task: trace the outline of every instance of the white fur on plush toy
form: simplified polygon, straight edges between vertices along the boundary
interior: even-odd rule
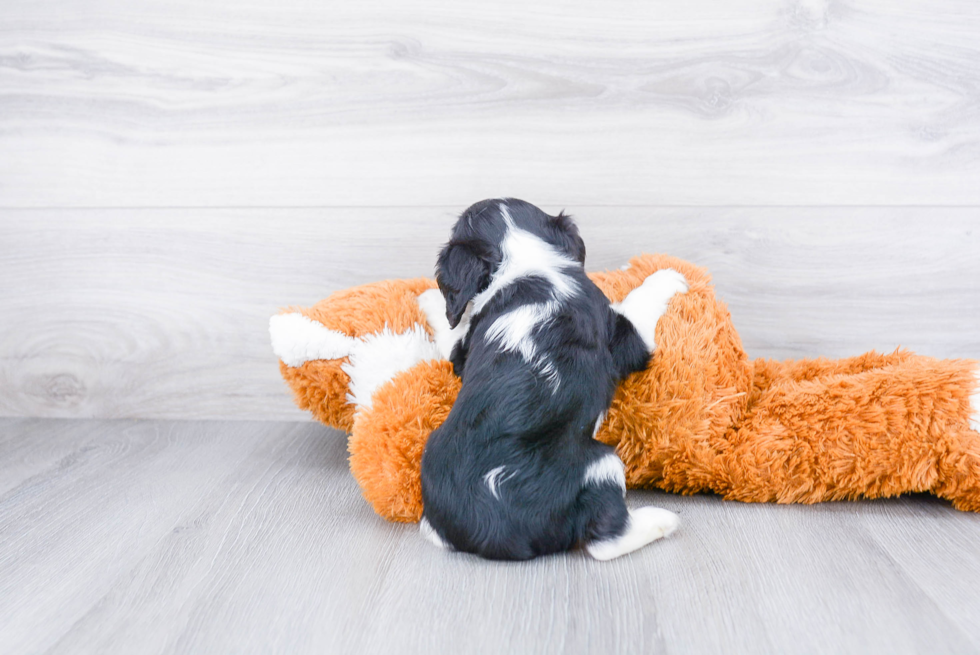
[[[473,305],[472,301],[468,304],[456,328],[450,328],[446,313],[446,306],[445,299],[439,289],[429,289],[418,296],[417,302],[425,314],[428,323],[435,333],[435,342],[442,358],[448,360],[456,343],[463,339],[469,328]]]
[[[297,367],[308,361],[323,359],[335,359],[348,356],[355,346],[357,340],[340,332],[328,329],[320,323],[312,320],[298,313],[289,313],[272,316],[269,323],[269,328],[273,351],[288,366]]]
[[[287,365],[296,367],[310,360],[349,358],[341,367],[351,380],[347,400],[358,408],[370,407],[375,390],[400,372],[408,370],[421,361],[441,358],[439,349],[422,326],[417,325],[399,334],[394,333],[386,327],[382,331],[359,338],[351,337],[330,329],[297,313],[274,315],[270,320],[270,334],[274,352]]]
[[[386,326],[382,332],[365,336],[349,356],[349,362],[340,366],[351,378],[350,391],[347,396],[349,401],[360,407],[371,407],[372,397],[375,390],[401,372],[406,371],[422,361],[440,359],[439,350],[421,324],[400,334],[393,334]]]

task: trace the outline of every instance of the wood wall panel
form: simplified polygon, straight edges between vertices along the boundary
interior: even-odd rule
[[[842,2],[747,0],[699,0],[692,2],[445,2],[189,2],[42,0],[0,6],[0,207],[341,206],[463,206],[479,198],[506,195],[574,205],[980,205],[980,5],[971,0]]]
[[[266,320],[282,306],[309,305],[341,288],[386,278],[431,275],[435,257],[459,208],[3,210],[0,218],[0,415],[294,419],[304,417],[292,404],[269,344]],[[980,210],[969,208],[740,208],[566,207],[579,223],[587,244],[589,269],[615,268],[640,252],[666,252],[700,264],[713,273],[719,296],[727,301],[750,355],[767,357],[848,356],[874,348],[888,350],[900,345],[939,357],[980,357]]]

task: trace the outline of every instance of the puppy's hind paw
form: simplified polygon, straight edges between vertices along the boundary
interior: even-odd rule
[[[648,535],[652,537],[651,541],[668,536],[678,528],[680,524],[680,519],[678,515],[665,509],[647,506],[631,511],[631,517],[646,530]]]
[[[624,555],[674,532],[680,524],[680,518],[674,513],[664,509],[652,507],[645,507],[634,510],[629,510],[629,519],[625,532],[618,537],[589,542],[585,548],[593,558],[605,561]]]

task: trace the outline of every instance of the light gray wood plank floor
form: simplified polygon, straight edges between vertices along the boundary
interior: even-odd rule
[[[370,511],[347,470],[345,436],[311,423],[102,420],[0,419],[0,652],[7,653],[487,653],[964,653],[980,651],[980,516],[961,513],[930,497],[804,506],[746,505],[707,496],[683,497],[651,492],[630,492],[630,504],[657,504],[680,513],[684,524],[676,535],[619,560],[599,564],[579,552],[522,563],[495,563],[435,549],[421,539],[415,526],[385,523]]]

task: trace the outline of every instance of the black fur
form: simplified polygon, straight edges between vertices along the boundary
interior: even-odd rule
[[[647,366],[650,355],[630,322],[609,308],[609,301],[584,273],[585,246],[572,220],[563,214],[553,218],[527,202],[509,199],[479,202],[463,212],[437,262],[437,280],[447,302],[447,319],[455,327],[469,302],[488,286],[503,261],[502,242],[507,229],[499,205],[504,203],[517,227],[530,232],[576,262],[563,271],[579,286],[576,294],[562,301],[556,314],[531,332],[536,351],[548,359],[561,380],[556,389],[539,369],[514,352],[504,352],[499,342],[487,342],[486,332],[497,318],[521,306],[553,300],[555,292],[549,280],[539,276],[522,277],[495,294],[472,320],[466,338],[456,345],[451,357],[456,373],[462,377],[462,389],[445,423],[432,433],[423,453],[421,472],[424,515],[437,534],[456,549],[495,559],[524,559],[572,548],[583,542],[619,536],[626,529],[628,515],[620,486],[610,483],[584,485],[584,473],[589,464],[614,451],[591,437],[598,417],[608,408],[617,384],[624,377]],[[497,484],[499,499],[494,497],[484,480],[487,473],[498,466],[506,467]]]

